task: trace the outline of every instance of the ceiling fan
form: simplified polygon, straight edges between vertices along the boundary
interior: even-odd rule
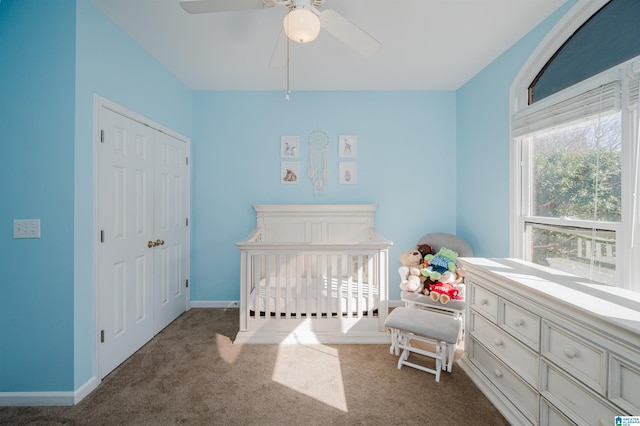
[[[288,9],[276,47],[271,58],[270,66],[285,66],[287,59],[287,47],[288,39],[300,43],[312,42],[317,37],[321,27],[349,47],[365,57],[372,56],[381,46],[379,42],[356,25],[331,9],[319,10],[325,0],[187,0],[179,3],[187,13],[194,14],[261,9],[282,6]]]

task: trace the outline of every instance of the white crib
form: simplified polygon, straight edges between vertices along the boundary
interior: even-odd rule
[[[240,287],[240,311],[239,332],[234,342],[239,343],[388,343],[390,338],[384,324],[388,311],[388,249],[393,244],[377,234],[374,227],[374,216],[377,206],[372,204],[323,204],[319,205],[255,205],[257,226],[246,239],[236,243],[241,255]]]

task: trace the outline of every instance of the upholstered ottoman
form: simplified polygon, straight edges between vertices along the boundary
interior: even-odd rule
[[[385,327],[390,330],[392,341],[390,349],[390,353],[400,356],[398,363],[398,369],[405,365],[436,375],[435,380],[439,382],[441,369],[451,372],[454,353],[460,329],[460,320],[447,313],[440,313],[416,308],[398,307],[389,314],[385,322]],[[407,361],[410,351],[436,359],[436,368],[433,369]],[[435,353],[411,345],[411,340],[415,340],[435,345]]]

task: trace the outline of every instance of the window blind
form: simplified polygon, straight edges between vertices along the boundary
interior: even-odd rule
[[[620,80],[614,80],[570,98],[562,100],[554,104],[541,106],[546,103],[542,101],[520,111],[514,115],[512,122],[512,136],[519,137],[579,120],[583,118],[593,116],[606,111],[620,110],[621,86]]]

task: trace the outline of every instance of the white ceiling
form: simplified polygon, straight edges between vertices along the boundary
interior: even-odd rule
[[[323,30],[314,42],[303,44],[292,43],[290,65],[290,85],[292,90],[456,90],[559,7],[566,0],[326,0],[321,9],[333,9],[369,33],[383,45],[373,57],[363,58]],[[287,69],[269,67],[270,58],[280,32],[286,9],[279,6],[269,9],[190,15],[181,8],[178,0],[92,0],[96,6],[190,88],[196,90],[282,90],[286,89]]]

